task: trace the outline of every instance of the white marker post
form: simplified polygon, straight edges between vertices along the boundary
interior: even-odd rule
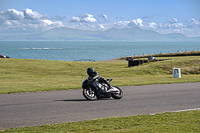
[[[173,68],[173,78],[181,78],[181,72],[180,68]]]

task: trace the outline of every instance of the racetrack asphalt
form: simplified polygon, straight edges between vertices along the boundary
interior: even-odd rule
[[[82,94],[82,89],[72,90],[55,91],[45,92],[28,93],[8,94],[4,94],[0,95],[0,129],[43,125],[47,124],[62,123],[80,121],[89,120],[98,118],[113,117],[128,116],[146,114],[160,113],[170,111],[189,109],[200,108],[200,82],[195,83],[189,83],[167,84],[152,85],[134,86],[127,86],[119,87],[123,90],[124,94],[123,98],[119,100],[111,99],[113,98],[94,101],[89,101],[85,100]]]

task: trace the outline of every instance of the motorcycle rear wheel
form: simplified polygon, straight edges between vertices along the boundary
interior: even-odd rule
[[[123,97],[123,93],[121,89],[117,86],[112,86],[118,89],[120,91],[116,93],[111,93],[111,96],[115,99],[121,99]]]
[[[97,97],[94,91],[89,87],[85,88],[83,90],[83,96],[88,100],[96,100],[97,98]]]

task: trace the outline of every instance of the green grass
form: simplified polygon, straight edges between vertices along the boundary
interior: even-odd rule
[[[74,132],[79,133],[84,133],[93,132],[98,133],[103,132],[108,133],[106,132],[113,133],[119,132],[134,133],[145,133],[143,132],[154,133],[156,132],[161,133],[167,133],[165,132],[174,133],[181,133],[196,132],[196,133],[200,132],[200,110],[195,110],[197,111],[176,112],[176,113],[169,112],[161,114],[149,115],[142,115],[126,117],[115,117],[99,119],[81,122],[72,122],[61,124],[57,124],[47,125],[32,127],[18,128],[14,129],[0,130],[0,132],[4,133],[14,133],[12,132],[19,133],[48,133],[70,133]]]
[[[83,76],[87,77],[86,70],[89,67],[94,67],[97,72],[102,76],[106,78],[113,78],[112,84],[119,86],[137,85],[158,84],[174,83],[195,82],[200,82],[200,56],[182,56],[180,57],[157,57],[155,58],[169,59],[169,60],[157,62],[151,62],[135,67],[128,67],[128,62],[119,60],[110,61],[88,62],[59,61],[41,60],[17,59],[6,59],[0,58],[0,94],[13,93],[26,92],[47,91],[56,90],[73,89],[77,89],[81,88]],[[182,76],[181,78],[173,78],[172,71],[173,67],[181,68]]]

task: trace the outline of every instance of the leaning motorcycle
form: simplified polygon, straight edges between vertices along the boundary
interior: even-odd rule
[[[111,84],[111,88],[108,89],[108,87],[106,83],[100,83],[97,78],[95,81],[93,81],[100,90],[101,98],[111,98],[111,97],[115,99],[121,99],[123,95],[123,94],[122,90],[118,87],[116,86],[112,86]],[[94,90],[90,85],[89,82],[90,82],[88,78],[85,80],[83,79],[82,87],[83,89],[83,96],[88,100],[97,100],[97,97]],[[111,79],[107,79],[108,82],[110,82],[113,80]]]

